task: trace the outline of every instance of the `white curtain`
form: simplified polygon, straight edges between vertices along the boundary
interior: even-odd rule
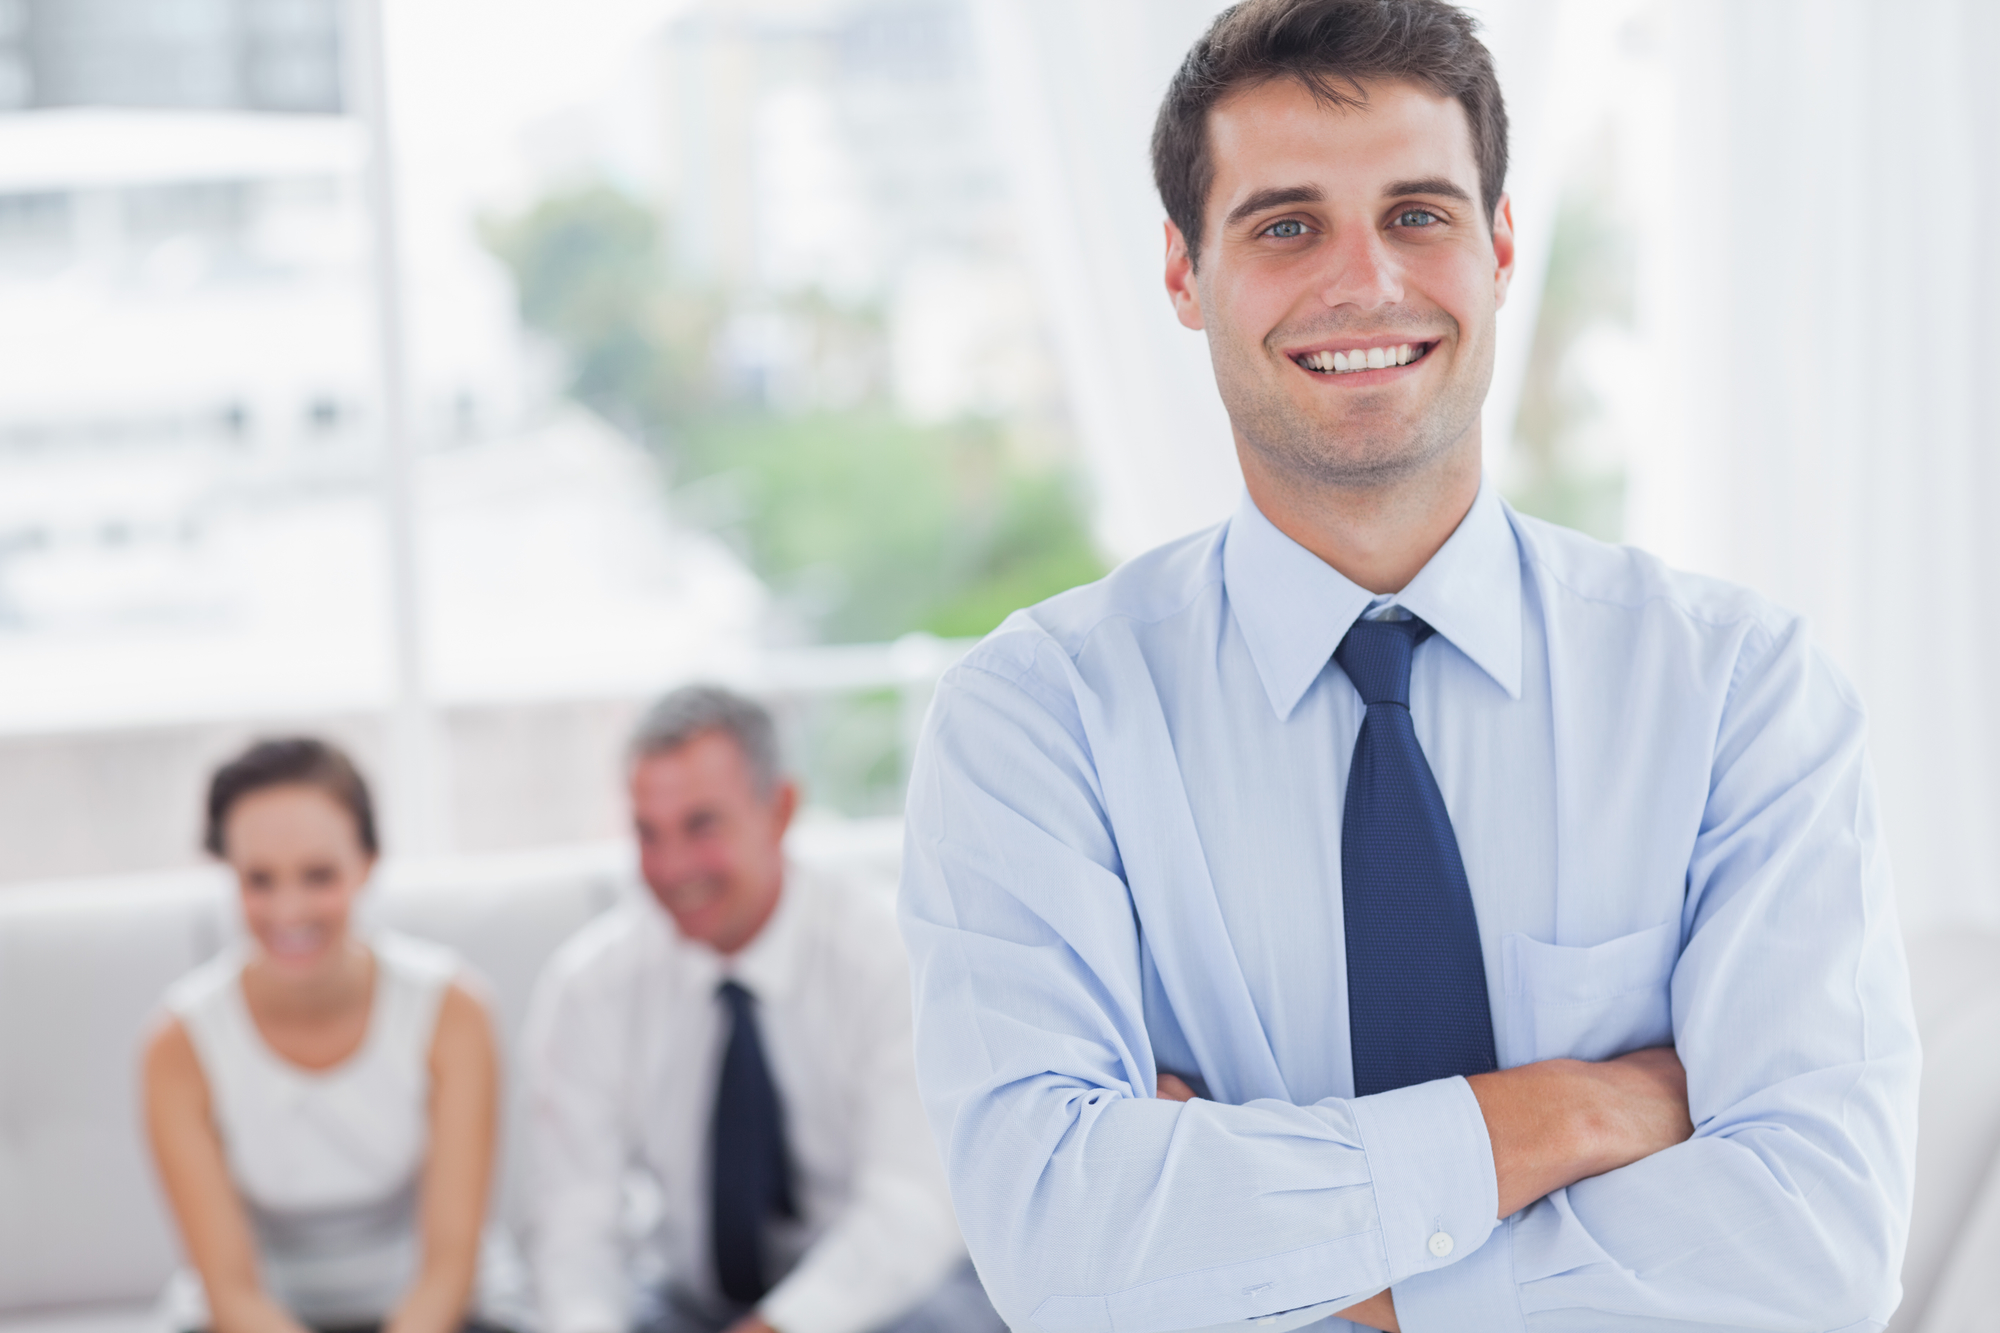
[[[992,116],[1011,173],[1017,216],[1042,289],[1096,490],[1098,539],[1120,559],[1220,518],[1233,504],[1241,486],[1226,419],[1209,371],[1204,339],[1179,327],[1162,288],[1163,212],[1152,187],[1147,147],[1153,117],[1173,69],[1221,5],[1217,0],[976,0],[980,45],[988,75]]]
[[[1658,10],[1672,95],[1668,152],[1646,211],[1640,314],[1657,369],[1655,431],[1638,458],[1628,526],[1633,539],[1680,563],[1743,582],[1810,616],[1819,639],[1852,677],[1870,713],[1872,744],[1906,921],[1913,933],[1946,923],[2000,923],[2000,706],[1994,700],[2000,633],[2000,326],[2000,7],[1991,0],[1681,0]]]

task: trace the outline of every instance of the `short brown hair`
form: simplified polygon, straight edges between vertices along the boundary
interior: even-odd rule
[[[352,815],[361,847],[372,857],[380,853],[369,787],[356,766],[341,749],[311,736],[260,740],[221,767],[213,774],[208,791],[203,845],[213,856],[225,857],[225,825],[231,809],[247,795],[266,788],[296,785],[312,786],[324,792]]]
[[[1151,147],[1155,182],[1167,212],[1184,237],[1191,263],[1198,261],[1207,197],[1215,179],[1208,124],[1209,113],[1228,93],[1283,78],[1294,79],[1326,106],[1356,106],[1365,103],[1365,81],[1405,79],[1457,100],[1465,110],[1480,178],[1480,194],[1490,228],[1504,184],[1508,157],[1506,111],[1489,52],[1476,36],[1476,20],[1445,0],[1246,0],[1222,12],[1189,52],[1170,85],[1156,120]]]

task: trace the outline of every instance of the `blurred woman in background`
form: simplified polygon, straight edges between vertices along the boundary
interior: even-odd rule
[[[167,1301],[177,1327],[225,1333],[301,1333],[310,1330],[454,1333],[467,1323],[478,1273],[497,1123],[497,1049],[486,1009],[465,984],[456,957],[440,947],[388,932],[356,933],[353,913],[379,852],[366,783],[343,752],[316,739],[259,742],[213,775],[204,844],[236,873],[247,940],[176,983],[144,1051],[143,1085],[151,1148],[201,1290],[184,1273]]]

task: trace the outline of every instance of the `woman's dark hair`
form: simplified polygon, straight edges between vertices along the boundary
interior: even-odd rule
[[[1208,129],[1209,112],[1230,92],[1284,78],[1295,80],[1326,106],[1363,105],[1366,81],[1407,79],[1460,102],[1468,121],[1486,217],[1490,227],[1504,186],[1508,156],[1506,111],[1489,52],[1477,38],[1474,18],[1443,0],[1246,0],[1222,12],[1189,52],[1163,99],[1151,141],[1155,183],[1167,212],[1184,237],[1191,263],[1198,263],[1207,199],[1215,174]]]
[[[225,856],[224,830],[230,810],[245,796],[270,787],[304,785],[322,790],[353,817],[360,846],[373,857],[379,850],[373,806],[367,784],[350,758],[341,749],[317,738],[299,737],[260,740],[215,771],[209,786],[203,844],[206,850],[217,857]]]

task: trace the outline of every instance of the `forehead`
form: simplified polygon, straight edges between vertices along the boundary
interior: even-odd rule
[[[631,780],[634,799],[641,805],[659,807],[750,794],[752,784],[748,762],[736,740],[725,731],[709,729],[673,749],[648,755],[634,763]]]
[[[261,846],[267,843],[293,843],[305,840],[317,842],[331,838],[352,839],[358,836],[352,814],[330,793],[312,784],[287,783],[260,788],[244,794],[231,807],[226,818],[229,843],[238,846]]]
[[[1250,195],[1264,189],[1316,185],[1330,202],[1358,196],[1372,203],[1393,182],[1443,177],[1455,181],[1473,198],[1479,197],[1478,173],[1467,116],[1459,101],[1401,79],[1363,84],[1364,103],[1351,106],[1329,105],[1294,79],[1282,78],[1235,91],[1215,105],[1209,119],[1210,153],[1216,168],[1208,202],[1211,225]]]

